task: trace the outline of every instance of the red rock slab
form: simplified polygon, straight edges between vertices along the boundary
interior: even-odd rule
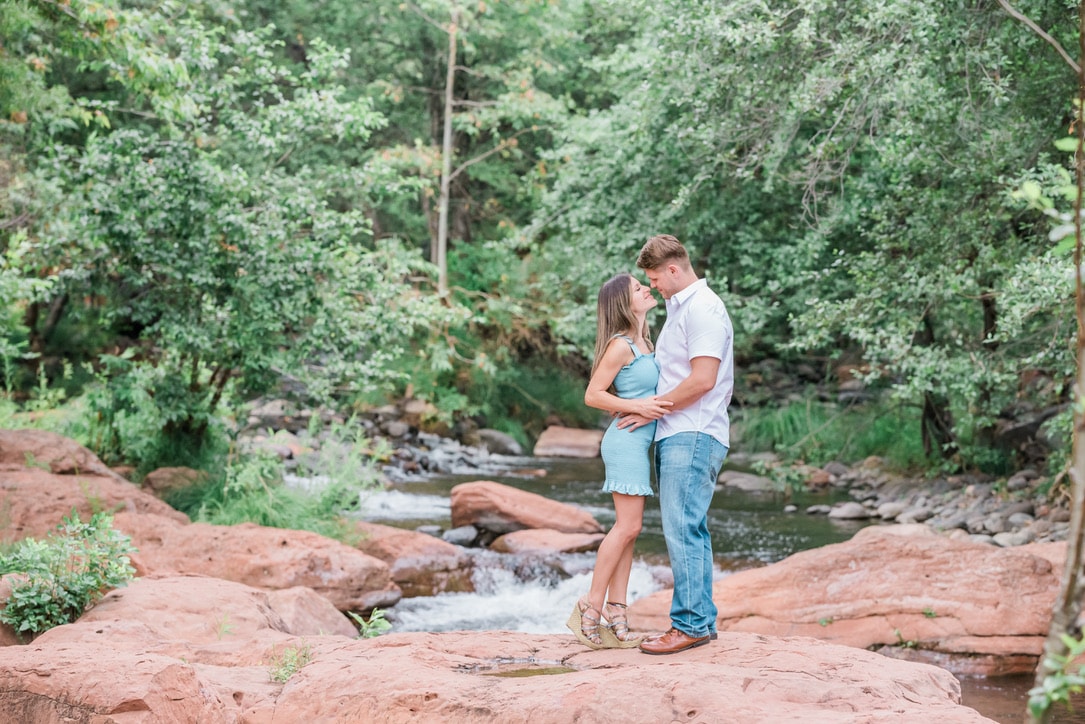
[[[0,709],[4,721],[49,724],[65,722],[199,722],[203,724],[231,724],[237,721],[232,709],[215,691],[214,686],[191,665],[172,657],[117,649],[107,639],[91,644],[30,645],[5,649],[0,671]]]
[[[572,428],[557,426],[549,426],[540,435],[534,447],[533,454],[537,457],[554,457],[595,458],[599,457],[601,443],[604,431]]]
[[[21,467],[36,467],[58,475],[90,475],[119,478],[120,476],[103,463],[92,451],[71,439],[50,431],[35,429],[0,429],[0,465]]]
[[[4,511],[3,524],[0,528],[0,539],[10,542],[30,537],[43,538],[54,531],[74,510],[82,520],[87,520],[98,511],[112,512],[122,510],[153,514],[180,523],[188,523],[188,517],[135,485],[115,475],[83,474],[58,474],[34,467],[0,470],[0,510]]]
[[[451,520],[453,528],[468,525],[501,534],[526,529],[550,529],[568,533],[602,533],[602,527],[589,512],[574,505],[564,503],[533,493],[491,481],[475,481],[454,486],[450,494]]]
[[[892,660],[874,653],[806,638],[780,638],[728,632],[709,645],[671,656],[648,656],[634,649],[590,651],[568,636],[544,636],[505,632],[396,633],[367,641],[328,642],[285,688],[275,703],[275,721],[486,722],[545,724],[632,722],[795,722],[818,724],[937,722],[947,724],[991,722],[973,709],[960,705],[960,684],[952,674],[933,666]],[[509,676],[519,671],[539,675]]]
[[[600,533],[565,533],[548,529],[532,529],[512,532],[502,535],[490,545],[490,549],[504,553],[577,553],[597,550],[606,534]]]
[[[358,521],[354,525],[363,537],[355,545],[359,550],[385,562],[389,566],[392,579],[401,589],[404,597],[430,596],[446,592],[471,592],[475,589],[472,581],[473,565],[472,560],[462,548],[428,534],[369,522]]]
[[[401,597],[400,589],[391,579],[387,564],[348,545],[312,532],[266,527],[248,523],[226,526],[197,523],[179,525],[151,516],[122,513],[115,516],[115,527],[131,536],[139,551],[132,558],[140,572],[196,574],[229,580],[264,589],[286,589],[298,586],[311,588],[327,598],[339,611],[364,611],[394,605]]]
[[[953,540],[920,525],[865,527],[848,541],[798,553],[769,566],[735,573],[716,581],[713,596],[719,610],[717,624],[719,631],[740,631],[779,636],[806,636],[865,649],[897,646],[910,652],[894,654],[940,661],[958,661],[950,668],[960,673],[992,675],[1033,671],[1042,650],[1061,573],[1051,562],[1059,556],[1047,546],[1039,556],[1027,550]],[[630,627],[636,630],[665,630],[669,625],[670,591],[666,589],[634,602],[629,608]]]

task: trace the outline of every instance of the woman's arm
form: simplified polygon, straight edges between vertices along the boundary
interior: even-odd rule
[[[679,385],[657,401],[670,407],[667,411],[682,409],[693,404],[714,387],[721,360],[712,357],[702,356],[691,360],[691,372]],[[617,427],[632,431],[649,423],[658,418],[638,413],[634,414],[624,414]]]
[[[610,342],[588,384],[584,399],[587,406],[615,414],[639,414],[651,419],[656,419],[666,413],[672,403],[660,400],[655,397],[628,399],[620,397],[608,391],[619,371],[634,359],[634,354],[625,340],[615,337]]]

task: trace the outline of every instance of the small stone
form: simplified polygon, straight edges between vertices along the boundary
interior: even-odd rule
[[[871,517],[871,513],[866,507],[859,503],[855,502],[846,502],[832,508],[828,514],[830,518],[839,519],[866,519]]]

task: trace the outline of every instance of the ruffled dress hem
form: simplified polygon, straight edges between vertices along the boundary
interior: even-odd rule
[[[608,481],[604,483],[601,491],[607,493],[617,493],[626,495],[647,497],[651,497],[655,496],[655,492],[650,489],[646,491],[641,488],[633,490],[633,486],[625,484],[612,483]]]

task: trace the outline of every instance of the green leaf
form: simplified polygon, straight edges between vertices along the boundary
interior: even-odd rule
[[[1079,142],[1076,137],[1065,137],[1055,140],[1054,144],[1057,149],[1061,151],[1072,153],[1076,152]]]

